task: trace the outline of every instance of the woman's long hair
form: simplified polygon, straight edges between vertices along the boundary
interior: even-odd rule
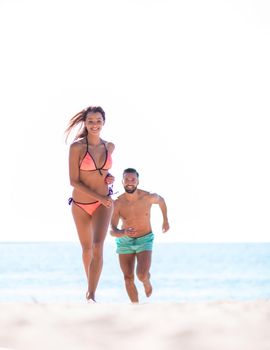
[[[80,124],[79,128],[76,135],[74,139],[74,141],[81,138],[86,137],[88,132],[84,124],[85,121],[88,113],[95,113],[99,112],[102,116],[104,123],[105,121],[105,113],[103,109],[99,106],[89,106],[72,117],[65,132],[66,136],[66,142],[69,136],[69,135],[73,128]]]

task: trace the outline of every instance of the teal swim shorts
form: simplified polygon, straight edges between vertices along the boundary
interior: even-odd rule
[[[150,233],[140,237],[134,238],[130,238],[132,237],[125,236],[118,238],[116,238],[116,242],[117,248],[116,253],[121,254],[132,254],[139,253],[143,251],[151,251],[153,245],[154,235],[151,231]]]

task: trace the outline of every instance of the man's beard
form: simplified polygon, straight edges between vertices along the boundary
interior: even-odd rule
[[[137,186],[129,187],[130,186],[125,186],[124,188],[126,192],[127,193],[131,194],[135,192],[137,188]]]

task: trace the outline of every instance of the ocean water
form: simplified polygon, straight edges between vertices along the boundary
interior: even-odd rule
[[[136,280],[141,302],[175,302],[198,301],[245,300],[270,299],[270,243],[219,243],[202,244],[192,243],[154,243],[151,273],[152,277],[153,293],[150,299],[146,298],[140,281]],[[81,258],[81,249],[79,243],[63,242],[65,243],[0,243],[0,302],[74,302],[85,303],[86,281]],[[104,259],[104,266],[96,295],[97,301],[107,303],[129,303],[114,244],[110,242],[105,244]]]

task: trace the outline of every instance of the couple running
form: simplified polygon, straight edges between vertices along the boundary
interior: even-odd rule
[[[112,154],[115,147],[113,143],[102,140],[100,134],[105,122],[105,111],[100,107],[90,106],[75,115],[70,121],[66,131],[68,136],[75,127],[80,127],[70,148],[69,159],[69,167],[70,183],[73,188],[72,197],[69,202],[81,245],[83,263],[88,283],[86,297],[89,302],[95,302],[95,295],[103,264],[103,244],[110,224],[111,226],[110,234],[116,238],[117,252],[119,256],[120,266],[124,276],[126,289],[131,302],[139,302],[138,293],[134,281],[135,262],[137,262],[136,273],[139,280],[143,283],[146,295],[150,296],[152,292],[150,280],[151,255],[154,236],[152,232],[150,218],[150,212],[152,204],[159,204],[163,217],[163,223],[162,228],[163,232],[167,232],[169,227],[166,204],[161,196],[137,188],[139,181],[139,174],[134,168],[124,169],[122,182],[125,190],[114,202],[111,197],[114,177],[108,172],[112,165]],[[119,221],[122,221],[122,226],[118,229]]]

